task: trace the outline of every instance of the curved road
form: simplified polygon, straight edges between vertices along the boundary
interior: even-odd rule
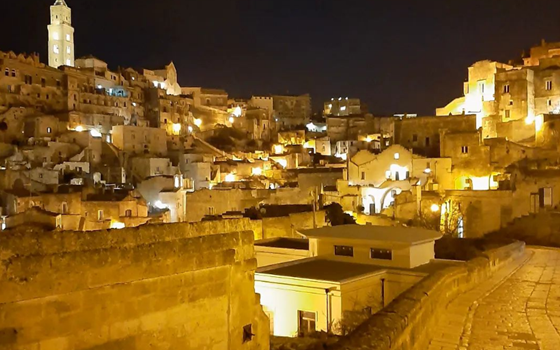
[[[493,350],[526,349],[560,350],[560,249],[529,247],[523,260],[505,267],[489,280],[473,290],[461,295],[447,306],[448,313],[439,320],[438,327],[434,330],[429,350]]]

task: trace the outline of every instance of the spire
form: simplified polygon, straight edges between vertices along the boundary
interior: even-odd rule
[[[60,5],[68,7],[68,6],[65,1],[66,0],[56,0],[53,6],[57,6]]]

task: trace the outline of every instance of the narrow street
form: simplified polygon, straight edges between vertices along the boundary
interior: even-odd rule
[[[448,313],[441,318],[437,327],[434,331],[429,350],[449,350],[453,349],[468,350],[480,350],[529,349],[556,350],[560,349],[560,249],[529,247],[525,259],[501,270],[491,279],[459,297],[448,305]]]

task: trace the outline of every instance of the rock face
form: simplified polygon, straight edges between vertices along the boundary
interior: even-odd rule
[[[0,233],[0,349],[269,349],[269,324],[254,291],[254,271],[256,267],[253,246],[253,232],[247,230],[244,220],[227,220],[221,222],[188,224],[152,225],[131,229],[90,232],[45,232],[38,229],[25,229]]]

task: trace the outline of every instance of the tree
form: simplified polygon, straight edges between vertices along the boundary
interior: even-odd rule
[[[341,205],[337,203],[333,203],[324,207],[326,214],[327,221],[333,226],[345,225],[350,224],[356,224],[356,222],[352,216],[348,214],[344,213]]]

